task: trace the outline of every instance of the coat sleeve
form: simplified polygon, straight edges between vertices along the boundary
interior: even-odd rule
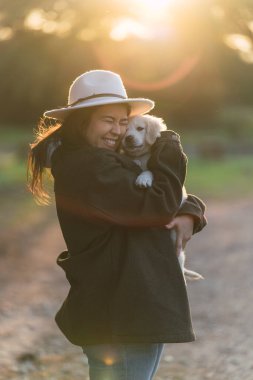
[[[149,163],[149,167],[155,174],[153,185],[150,189],[140,189],[134,183],[139,172],[127,165],[119,154],[100,148],[91,148],[69,156],[61,160],[59,167],[54,169],[56,199],[59,205],[66,208],[73,213],[78,213],[79,216],[91,219],[104,221],[119,225],[144,227],[149,226],[163,226],[171,221],[179,210],[182,198],[182,186],[184,182],[186,173],[186,157],[183,151],[179,140],[173,138],[173,133],[168,133],[158,140],[154,145]]]
[[[192,216],[194,220],[194,224],[193,233],[196,233],[202,230],[207,223],[205,215],[205,204],[199,198],[189,193],[187,198],[181,206],[176,215],[177,216],[183,215],[187,214]],[[168,149],[167,143],[168,139],[172,140],[176,143],[177,141],[179,149],[181,149],[183,155],[182,148],[180,142],[180,138],[178,134],[173,131],[163,131],[160,138],[157,143],[153,146],[153,150],[151,158],[148,165],[151,171],[155,174],[158,166],[161,166],[167,164],[171,164],[165,159],[164,155],[166,155],[166,149]],[[183,178],[180,179],[182,182]]]
[[[205,216],[205,211],[206,207],[202,200],[195,196],[196,195],[188,194],[187,198],[184,202],[182,206],[180,208],[177,213],[177,216],[183,215],[187,214],[192,216],[194,220],[194,224],[193,233],[196,233],[200,231],[204,228],[207,223],[207,220]]]

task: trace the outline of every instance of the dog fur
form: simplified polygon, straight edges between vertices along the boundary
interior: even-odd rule
[[[141,116],[137,116],[130,119],[126,133],[122,141],[122,148],[125,154],[131,158],[140,166],[143,171],[136,179],[136,185],[143,188],[147,188],[152,186],[153,178],[153,173],[147,169],[147,162],[150,156],[150,149],[160,135],[161,131],[168,129],[162,119],[151,115],[143,115]],[[194,280],[203,279],[203,277],[198,273],[185,268],[185,254],[182,249],[178,257],[178,258],[185,280]],[[174,243],[176,243],[176,230],[174,229],[170,231]],[[182,204],[187,197],[186,188],[183,185],[183,195]]]

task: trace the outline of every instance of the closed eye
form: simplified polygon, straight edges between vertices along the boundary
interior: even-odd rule
[[[140,131],[144,130],[144,127],[139,126],[135,129],[138,131]]]
[[[113,123],[114,122],[113,118],[105,117],[107,118],[103,118],[103,121],[110,123]]]

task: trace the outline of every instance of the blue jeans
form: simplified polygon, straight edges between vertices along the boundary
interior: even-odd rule
[[[159,343],[157,344],[112,344],[90,345],[83,347],[83,351],[87,355],[89,366],[89,372],[90,380],[149,380],[153,379],[159,363],[164,344]]]

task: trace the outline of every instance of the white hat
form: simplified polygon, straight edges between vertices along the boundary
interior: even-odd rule
[[[70,87],[67,106],[51,110],[45,112],[43,116],[54,118],[60,120],[64,120],[69,113],[76,109],[85,108],[95,106],[100,106],[110,104],[129,104],[131,109],[129,117],[142,114],[149,112],[154,107],[154,103],[152,100],[141,98],[128,98],[127,94],[120,76],[114,72],[102,70],[92,70],[85,73],[76,78]]]

